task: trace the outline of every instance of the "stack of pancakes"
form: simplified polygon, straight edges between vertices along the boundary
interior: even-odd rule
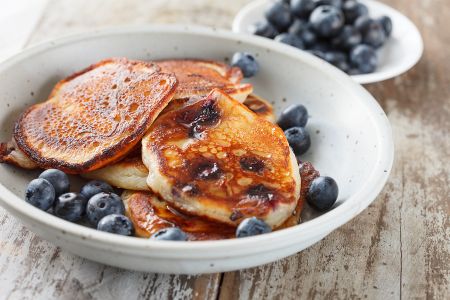
[[[103,60],[57,83],[47,101],[32,106],[23,113],[15,125],[12,141],[0,145],[0,161],[26,168],[55,168],[91,179],[100,179],[124,190],[122,195],[127,212],[135,227],[137,236],[147,237],[164,227],[177,226],[186,232],[191,240],[218,239],[234,237],[235,228],[244,218],[255,216],[265,221],[274,229],[296,224],[303,201],[300,197],[301,180],[296,160],[281,129],[274,122],[273,109],[268,102],[252,94],[253,88],[251,84],[241,82],[243,76],[241,70],[216,61],[196,60],[171,60],[148,62],[119,58]]]

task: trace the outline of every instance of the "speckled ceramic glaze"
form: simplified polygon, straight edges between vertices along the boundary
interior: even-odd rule
[[[393,161],[393,143],[389,123],[383,111],[371,95],[348,76],[311,55],[266,39],[211,29],[192,27],[155,26],[113,29],[76,36],[46,43],[19,54],[0,66],[0,140],[6,141],[10,138],[14,122],[21,112],[31,104],[46,99],[52,87],[58,80],[103,58],[118,56],[144,60],[187,57],[226,60],[236,51],[247,51],[255,55],[261,66],[260,73],[249,81],[254,84],[256,92],[273,102],[277,113],[289,104],[302,103],[308,107],[311,116],[307,127],[312,137],[312,147],[302,159],[311,161],[322,174],[335,177],[340,189],[339,199],[334,209],[322,215],[291,228],[255,237],[220,241],[180,242],[153,241],[137,238],[119,236],[101,232],[65,221],[37,209],[22,200],[27,183],[39,173],[32,172],[5,165],[0,165],[0,204],[40,236],[73,253],[102,263],[136,270],[171,273],[200,273],[228,271],[264,264],[296,253],[318,241],[365,209],[376,197],[387,180]]]

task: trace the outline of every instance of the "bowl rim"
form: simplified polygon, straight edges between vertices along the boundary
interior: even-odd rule
[[[188,34],[203,38],[219,38],[227,42],[247,43],[289,56],[322,71],[324,75],[330,76],[344,88],[356,94],[369,111],[377,133],[377,161],[365,184],[360,187],[356,193],[350,196],[340,205],[316,218],[292,227],[257,236],[245,238],[213,241],[193,241],[189,242],[161,241],[150,241],[146,239],[116,235],[103,232],[77,224],[66,221],[41,210],[25,202],[9,190],[0,181],[0,204],[8,210],[18,215],[24,216],[35,222],[59,231],[64,236],[76,237],[87,246],[119,252],[128,252],[143,256],[180,258],[180,252],[183,259],[189,258],[200,259],[222,256],[230,257],[255,254],[265,252],[285,246],[291,245],[293,240],[311,240],[320,236],[324,236],[350,220],[369,205],[373,201],[383,188],[389,176],[393,164],[394,154],[394,144],[389,120],[377,101],[361,86],[344,73],[318,58],[310,54],[279,43],[275,43],[265,38],[243,34],[238,34],[230,31],[207,27],[179,25],[134,25],[107,28],[68,36],[45,42],[29,48],[19,53],[0,64],[0,73],[23,60],[56,47],[69,45],[91,39],[107,38],[112,36],[143,33],[156,34]]]
[[[408,26],[410,30],[408,34],[409,37],[416,41],[415,50],[409,60],[402,64],[395,65],[384,71],[377,71],[368,74],[350,75],[355,81],[361,84],[366,84],[384,81],[398,76],[406,72],[417,64],[422,56],[424,49],[423,39],[416,25],[406,16],[397,10],[381,2],[374,0],[357,0],[369,6],[377,7],[391,17],[393,24],[396,20],[400,20]],[[246,17],[248,13],[263,6],[266,6],[270,0],[255,0],[250,2],[240,9],[233,19],[232,27],[232,31],[238,33],[244,33],[249,34],[243,29],[241,24]]]

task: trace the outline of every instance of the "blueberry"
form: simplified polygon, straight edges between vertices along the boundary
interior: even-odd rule
[[[243,220],[238,226],[236,230],[236,237],[239,238],[246,237],[263,234],[268,233],[272,231],[271,227],[264,221],[255,217],[251,217]]]
[[[86,211],[87,219],[91,224],[96,226],[100,220],[104,217],[108,215],[115,214],[123,214],[125,209],[123,203],[121,199],[117,194],[102,192],[91,197],[87,204]]]
[[[318,40],[317,42],[310,47],[310,50],[317,50],[322,52],[326,52],[330,50],[331,50],[331,46],[326,42],[322,40]]]
[[[337,199],[338,195],[338,187],[334,179],[326,176],[318,177],[311,182],[306,198],[309,204],[314,207],[320,211],[324,211],[329,209],[333,206]]]
[[[325,52],[318,50],[308,50],[306,51],[322,59],[325,59]]]
[[[287,107],[287,108],[283,110],[278,120],[278,125],[284,130],[288,129],[292,127],[304,127],[306,124],[308,120],[308,112],[305,106],[301,105],[302,104],[298,104],[296,105],[291,105]]]
[[[381,23],[377,21],[372,21],[368,26],[365,31],[363,35],[363,43],[371,46],[375,48],[378,48],[382,46],[386,40],[386,35],[383,27]]]
[[[347,60],[347,56],[346,53],[338,51],[330,51],[325,53],[325,57],[324,59],[328,62],[334,65],[335,65],[342,62]]]
[[[348,24],[353,24],[357,18],[361,16],[368,15],[368,7],[363,4],[353,0],[349,0],[344,3],[342,7],[343,13],[344,13],[345,21]]]
[[[59,196],[56,200],[54,206],[54,214],[59,217],[72,222],[78,221],[84,213],[85,209],[86,200],[81,194],[73,193],[66,193]]]
[[[299,37],[296,35],[288,33],[283,33],[277,36],[276,36],[274,40],[282,43],[290,45],[299,49],[304,49],[304,44],[300,37]]]
[[[250,27],[250,31],[252,34],[268,38],[274,38],[278,33],[277,29],[271,24],[265,20],[261,21],[254,24]]]
[[[28,185],[26,190],[25,201],[38,208],[45,211],[49,209],[53,204],[55,200],[55,190],[52,184],[47,180],[42,178],[38,178],[31,181]]]
[[[310,19],[309,19],[316,33],[323,37],[330,37],[334,36],[339,33],[344,23],[344,17],[341,11],[333,6],[327,5],[323,5],[316,8],[311,14]]]
[[[299,35],[303,42],[306,47],[310,47],[314,45],[315,44],[317,40],[317,36],[314,31],[311,25],[311,24],[308,23]]]
[[[358,75],[362,73],[356,68],[354,68],[350,67],[350,69],[346,72],[350,75]]]
[[[251,54],[244,52],[238,52],[233,55],[231,62],[232,66],[238,67],[242,70],[244,77],[248,78],[254,76],[259,70],[259,64]]]
[[[325,53],[324,59],[328,62],[332,64],[340,69],[345,72],[347,72],[350,68],[350,66],[348,62],[348,58],[346,53],[338,51],[331,51]]]
[[[290,26],[293,21],[293,18],[291,14],[290,7],[286,3],[280,2],[275,2],[269,6],[265,12],[265,16],[267,20],[277,28],[277,30],[281,32],[285,30]]]
[[[344,72],[348,73],[350,70],[350,63],[349,65],[348,61],[340,61],[334,64],[337,68],[338,68]]]
[[[360,73],[364,74],[373,72],[376,68],[378,60],[375,50],[371,47],[367,45],[359,45],[351,50],[350,55],[350,63],[359,70]]]
[[[360,32],[354,27],[350,25],[345,25],[339,34],[331,40],[331,44],[336,48],[345,49],[350,49],[356,46],[361,43],[362,39],[362,36]]]
[[[291,12],[296,16],[301,18],[305,18],[309,17],[309,16],[316,6],[316,4],[314,0],[291,0],[290,2]]]
[[[132,223],[129,218],[123,215],[119,214],[111,214],[104,217],[98,222],[97,229],[98,230],[111,233],[116,234],[127,236],[132,236],[134,233],[134,228]]]
[[[381,24],[384,30],[386,37],[388,37],[391,35],[392,31],[392,27],[393,27],[391,18],[387,16],[382,16],[382,17],[377,20],[381,23]]]
[[[304,20],[298,19],[294,19],[296,20],[292,23],[287,32],[291,34],[298,35],[301,33],[307,24]]]
[[[314,0],[316,6],[327,5],[333,6],[340,9],[342,7],[343,1],[344,0]]]
[[[188,237],[187,234],[177,227],[168,227],[170,228],[165,228],[158,231],[151,236],[150,239],[155,240],[160,240],[181,241],[187,241]]]
[[[70,186],[70,182],[68,176],[63,172],[59,170],[55,169],[50,169],[43,171],[39,176],[39,178],[42,178],[48,180],[53,186],[55,190],[55,195],[58,196],[65,193],[69,192]]]
[[[369,16],[365,15],[358,17],[354,23],[354,27],[362,34],[364,34],[369,26],[372,22],[373,21]]]
[[[310,136],[307,130],[303,127],[293,127],[284,131],[286,137],[288,142],[294,153],[297,156],[304,154],[310,147],[311,143]]]
[[[93,196],[102,192],[108,193],[112,193],[114,191],[112,187],[108,184],[105,182],[98,180],[93,180],[91,181],[90,181],[82,187],[80,193],[86,200],[87,201]]]

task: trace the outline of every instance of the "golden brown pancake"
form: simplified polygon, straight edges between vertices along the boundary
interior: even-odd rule
[[[232,238],[236,232],[234,227],[223,224],[199,217],[188,215],[177,210],[169,205],[163,200],[159,199],[156,195],[151,192],[137,192],[127,190],[121,195],[125,205],[127,215],[132,222],[135,228],[136,236],[143,237],[148,237],[161,229],[168,227],[179,227],[188,234],[189,240],[210,240]],[[277,230],[294,226],[300,223],[300,216],[311,181],[320,175],[309,162],[305,162],[300,170],[301,174],[301,190],[299,199],[296,208],[286,221],[280,226],[275,229]]]
[[[273,123],[275,123],[276,118],[275,117],[272,105],[266,100],[254,94],[250,94],[245,100],[243,103],[246,106],[252,111],[259,116]]]
[[[251,84],[245,83],[240,83],[243,77],[241,70],[236,67],[231,67],[221,62],[208,60],[182,59],[175,59],[173,60],[164,60],[155,62],[161,69],[162,72],[175,74],[179,82],[174,99],[190,98],[194,96],[206,96],[215,88],[221,89],[232,97],[241,102],[252,92],[253,88]]]
[[[34,169],[38,168],[38,165],[28,158],[17,146],[16,142],[13,140],[6,143],[0,143],[0,163],[6,163],[10,164],[26,169]]]
[[[106,166],[102,168],[82,175],[84,177],[92,179],[102,180],[114,186],[125,189],[132,190],[150,190],[146,183],[146,179],[148,175],[148,170],[142,162],[141,156],[141,152],[137,153],[131,153],[124,159],[118,162]],[[259,116],[271,122],[275,122],[275,118],[272,107],[267,100],[253,94],[250,94],[244,102],[243,104],[245,105]],[[185,99],[176,99],[171,101],[161,114],[163,114],[170,110],[176,109],[182,107],[186,101]]]
[[[102,180],[113,186],[124,189],[142,191],[150,190],[146,182],[146,179],[148,175],[148,170],[142,161],[140,146],[138,151],[133,151],[130,153],[123,159],[117,162],[110,164],[102,168],[86,173],[81,174],[81,176],[90,179]]]
[[[169,227],[178,227],[188,234],[188,240],[213,240],[230,238],[234,237],[235,232],[235,228],[231,226],[195,216],[185,214],[168,205],[165,201],[159,199],[156,195],[151,192],[145,192],[125,191],[122,195],[126,210],[126,214],[133,223],[136,236],[143,237],[149,237],[156,232],[161,229]]]
[[[59,82],[50,94],[49,100],[32,106],[24,112],[17,122],[14,131],[14,137],[19,148],[41,168],[57,168],[69,173],[81,173],[97,169],[123,157],[137,144],[159,114],[171,100],[175,92],[177,81],[174,75],[156,72],[160,69],[152,63],[131,60],[123,59],[106,59]]]
[[[203,99],[194,102],[188,101],[182,107],[167,112],[158,118],[142,141],[143,161],[149,170],[147,183],[152,190],[172,205],[183,211],[233,225],[238,224],[244,217],[255,216],[265,220],[272,228],[281,225],[295,209],[300,191],[300,177],[296,160],[281,129],[277,126],[259,117],[242,104],[231,98],[221,91],[216,89]]]
[[[293,226],[299,224],[301,220],[300,216],[306,199],[306,195],[309,189],[311,182],[316,178],[320,176],[320,174],[313,166],[310,162],[304,162],[300,168],[301,184],[300,196],[296,208],[290,217],[279,227],[276,229],[281,229]]]

